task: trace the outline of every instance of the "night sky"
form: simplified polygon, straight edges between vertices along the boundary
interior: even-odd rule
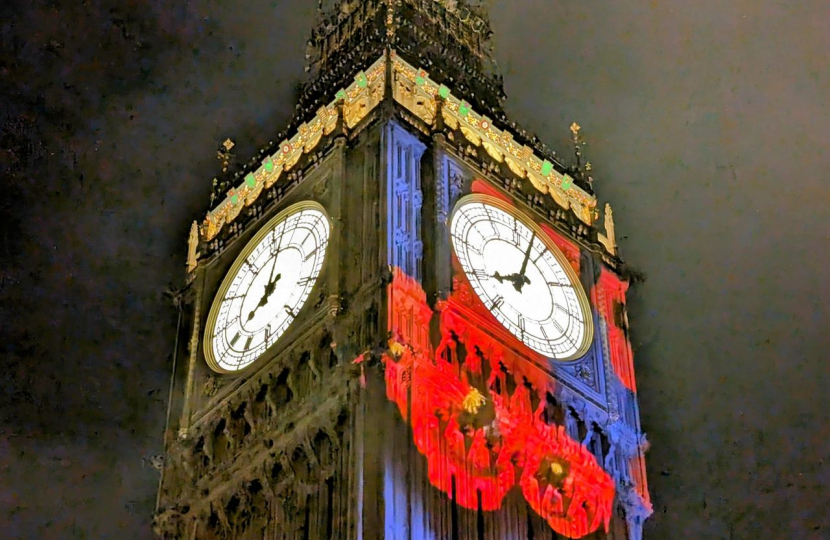
[[[622,256],[649,278],[631,294],[630,311],[643,425],[651,441],[648,470],[655,511],[646,528],[646,539],[827,538],[830,437],[827,399],[830,340],[830,4],[825,0],[790,2],[697,0],[693,1],[491,0],[497,54],[505,79],[508,114],[559,152],[569,156],[569,124],[581,123],[600,201],[613,203]],[[302,72],[304,44],[314,17],[315,0],[3,1],[0,5],[0,349],[0,537],[28,539],[149,539],[158,475],[147,461],[161,450],[176,316],[164,289],[182,284],[189,224],[207,210],[211,179],[220,171],[215,148],[228,136],[237,142],[237,155],[245,161],[287,125]]]

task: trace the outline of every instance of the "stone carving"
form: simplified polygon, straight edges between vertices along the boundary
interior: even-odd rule
[[[606,203],[604,211],[604,218],[605,234],[598,234],[598,239],[602,245],[606,248],[607,251],[613,255],[616,255],[616,247],[615,227],[613,219],[613,212],[610,204]]]
[[[153,524],[154,533],[159,537],[164,539],[177,540],[180,538],[185,538],[185,520],[181,509],[175,507],[166,509],[156,515]]]
[[[204,383],[202,392],[204,396],[211,397],[215,395],[219,391],[220,385],[218,378],[214,376],[209,376]]]
[[[452,206],[458,199],[463,192],[469,180],[468,176],[456,167],[452,165],[448,167],[449,175],[448,173],[449,183],[449,205]]]
[[[388,222],[393,241],[389,255],[389,264],[402,270],[417,279],[421,279],[422,267],[421,212],[423,199],[421,183],[420,161],[426,146],[414,137],[394,124],[390,124],[386,129],[388,174],[391,199],[388,211]]]
[[[589,365],[585,361],[576,366],[575,373],[579,379],[589,384],[593,382],[593,378],[594,376],[593,371]]]
[[[190,232],[188,242],[187,267],[187,272],[190,273],[194,271],[198,263],[199,255],[198,250],[199,238],[198,225],[196,221],[193,221]]]

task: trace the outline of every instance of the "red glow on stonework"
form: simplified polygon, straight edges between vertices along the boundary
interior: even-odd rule
[[[561,250],[571,264],[571,265],[578,276],[580,272],[580,248],[565,238],[548,225],[542,222],[539,226],[556,246]]]
[[[496,510],[509,490],[518,485],[531,507],[544,518],[555,531],[573,537],[581,537],[604,525],[607,531],[614,495],[614,482],[597,463],[593,455],[566,434],[562,426],[550,425],[542,420],[545,393],[556,383],[518,348],[494,339],[484,329],[496,324],[495,319],[484,324],[469,322],[469,313],[479,312],[475,300],[461,289],[440,305],[440,342],[434,350],[430,345],[427,330],[433,314],[418,283],[396,268],[389,290],[390,303],[389,322],[391,333],[389,352],[385,357],[387,396],[397,404],[402,416],[411,424],[415,446],[427,458],[429,481],[434,486],[452,497],[454,483],[456,502],[469,509]]]
[[[591,292],[591,301],[597,307],[607,326],[610,361],[615,373],[624,386],[636,394],[636,387],[633,364],[633,353],[630,342],[622,325],[624,324],[623,311],[628,283],[620,279],[612,273],[603,268],[598,282]]]
[[[512,202],[510,198],[495,188],[490,186],[487,182],[477,179],[472,182],[471,188],[471,192],[474,193],[489,195],[497,198],[507,203],[512,205]]]

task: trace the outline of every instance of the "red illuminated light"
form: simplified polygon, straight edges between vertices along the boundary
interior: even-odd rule
[[[470,324],[464,314],[472,310],[484,317],[493,317],[479,306],[478,300],[460,290],[453,293],[439,308],[441,343],[433,350],[427,332],[433,313],[419,284],[396,268],[389,290],[390,353],[385,356],[387,397],[396,403],[403,417],[411,426],[416,447],[427,458],[430,483],[450,496],[455,492],[455,501],[467,509],[497,510],[508,491],[518,484],[530,506],[557,532],[579,538],[604,525],[607,531],[615,489],[613,481],[588,450],[568,436],[562,426],[550,425],[542,420],[544,394],[554,388],[556,382],[538,367],[539,358],[530,358],[518,342],[509,346],[493,338],[476,325]]]

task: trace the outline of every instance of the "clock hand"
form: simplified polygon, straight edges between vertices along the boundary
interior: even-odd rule
[[[249,314],[247,318],[247,321],[251,321],[254,317],[257,310],[261,307],[267,304],[267,296],[263,296],[255,307]]]
[[[536,240],[536,235],[535,231],[530,238],[530,242],[528,242],[527,247],[527,251],[525,251],[525,258],[522,262],[522,268],[519,272],[523,278],[527,269],[527,263],[530,259],[530,252],[533,248],[533,241]]]
[[[530,280],[525,276],[519,273],[515,273],[507,275],[500,275],[498,271],[492,276],[501,283],[505,281],[511,283],[518,292],[521,292],[522,287],[526,284],[530,283]]]
[[[534,240],[535,240],[535,232],[533,232],[526,251],[524,257],[520,271],[504,278],[512,282],[515,290],[521,293],[522,289],[525,285],[530,283],[530,280],[525,275]]]
[[[281,272],[274,277],[274,272],[276,265],[276,260],[275,258],[271,274],[269,277],[269,281],[265,288],[263,296],[253,310],[249,314],[247,320],[249,321],[253,319],[257,310],[267,304],[269,298],[276,288],[276,284],[281,278]]]
[[[278,256],[273,258],[275,259],[274,260],[271,273],[269,277],[268,285],[266,287],[266,291],[270,285],[274,282],[274,272],[276,268],[276,264]]]
[[[525,275],[526,270],[535,237],[535,231],[530,240],[529,245],[526,251],[521,268],[519,272],[507,275],[501,275],[498,271],[492,276],[501,283],[507,281],[511,283],[516,291],[521,292],[524,285],[529,284],[530,280]]]

